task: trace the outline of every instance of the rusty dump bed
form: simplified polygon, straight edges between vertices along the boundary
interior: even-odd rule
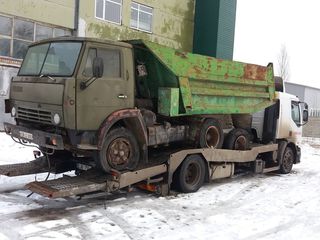
[[[138,76],[137,87],[142,96],[146,98],[150,96],[158,100],[158,110],[160,114],[171,116],[177,116],[199,114],[223,114],[254,113],[272,104],[274,99],[275,88],[273,68],[271,63],[267,67],[233,61],[217,59],[212,57],[177,51],[173,49],[150,42],[139,40],[128,41],[134,46],[135,57],[136,63],[146,65],[147,75]]]

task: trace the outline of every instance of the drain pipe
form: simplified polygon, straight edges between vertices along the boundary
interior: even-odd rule
[[[79,19],[79,14],[80,0],[75,0],[74,16],[74,29],[73,34],[74,36],[78,36]]]

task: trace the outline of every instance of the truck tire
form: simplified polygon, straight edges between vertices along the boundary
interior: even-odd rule
[[[106,172],[110,172],[111,169],[114,169],[118,171],[121,171],[126,169],[133,170],[136,168],[139,162],[140,153],[139,148],[137,141],[132,132],[125,128],[121,127],[122,128],[116,128],[110,131],[106,136],[103,143],[102,148],[98,153],[98,155],[96,163],[100,169]]]
[[[206,119],[203,123],[200,130],[199,139],[199,147],[202,148],[216,148],[218,149],[222,147],[224,138],[223,131],[223,130],[219,121],[213,118],[209,118],[211,119]]]
[[[203,185],[205,178],[205,171],[206,169],[205,164],[203,160],[200,156],[196,155],[190,155],[183,161],[181,165],[178,169],[176,173],[174,174],[173,183],[177,190],[181,192],[186,193],[196,192]]]
[[[249,142],[250,137],[247,131],[241,128],[235,128],[228,133],[224,142],[224,147],[225,149],[236,150],[248,150],[249,148]]]
[[[287,146],[282,157],[282,158],[280,166],[280,173],[283,174],[287,174],[291,172],[293,165],[295,157],[295,156],[294,152],[291,147]]]

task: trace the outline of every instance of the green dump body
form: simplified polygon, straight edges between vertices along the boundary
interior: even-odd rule
[[[212,57],[205,56],[183,52],[147,41],[138,40],[128,41],[133,44],[136,64],[145,64],[147,71],[147,75],[142,77],[137,76],[137,90],[143,98],[151,98],[155,101],[157,101],[158,113],[167,116],[180,116],[200,114],[248,114],[256,112],[265,108],[273,104],[275,89],[274,77],[272,63],[266,67],[257,65],[225,60],[216,59]]]

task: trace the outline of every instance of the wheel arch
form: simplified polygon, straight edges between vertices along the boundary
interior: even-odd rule
[[[104,120],[99,129],[97,135],[97,146],[98,150],[101,150],[105,136],[109,133],[111,129],[122,126],[126,128],[132,132],[136,138],[141,149],[145,149],[147,146],[147,130],[142,116],[139,109],[124,109],[112,113]]]
[[[290,142],[287,144],[287,147],[289,147],[293,150],[294,156],[294,164],[298,163],[297,162],[297,152],[296,145],[294,143]]]
[[[277,158],[279,162],[279,164],[282,164],[282,161],[283,155],[288,144],[289,143],[285,140],[280,140],[278,143],[278,149]]]

